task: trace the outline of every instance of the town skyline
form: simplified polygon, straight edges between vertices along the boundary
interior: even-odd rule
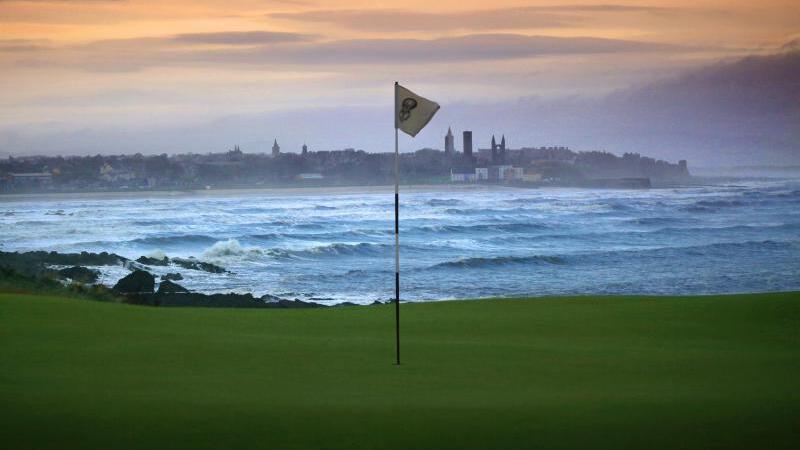
[[[105,149],[118,153],[144,152],[148,154],[213,151],[230,142],[269,149],[274,136],[284,136],[286,148],[351,146],[372,151],[391,151],[391,88],[398,80],[436,100],[444,107],[430,125],[439,129],[453,124],[482,134],[494,130],[549,145],[646,152],[662,158],[698,160],[712,164],[754,163],[753,141],[767,162],[798,161],[798,138],[790,129],[797,110],[798,87],[791,82],[800,61],[800,12],[791,1],[742,2],[649,0],[633,2],[476,1],[410,2],[205,0],[201,2],[133,0],[26,1],[0,0],[0,87],[0,157],[10,154],[92,154]],[[438,133],[423,132],[414,140],[401,141],[401,152],[440,145]],[[768,115],[751,110],[751,98],[760,98]]]

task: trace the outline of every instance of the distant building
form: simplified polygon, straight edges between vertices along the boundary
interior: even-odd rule
[[[272,155],[273,157],[277,157],[280,153],[280,147],[277,142],[277,139],[275,139],[272,148]]]
[[[455,150],[454,137],[452,133],[450,126],[447,133],[445,137],[445,143],[444,150],[446,155],[451,156],[455,154]]]
[[[39,172],[35,173],[8,173],[7,178],[8,184],[18,187],[27,187],[49,185],[52,181],[52,174],[49,172]]]
[[[486,176],[489,181],[499,182],[521,180],[523,179],[524,171],[522,167],[514,167],[511,165],[494,165],[487,168],[483,168],[482,170],[486,170]]]
[[[524,182],[538,182],[542,181],[542,174],[533,171],[529,170],[523,172],[521,179]]]
[[[463,131],[463,152],[465,158],[472,158],[473,152],[472,131]]]
[[[505,164],[506,149],[505,136],[503,135],[499,146],[496,142],[495,137],[493,134],[491,144],[491,158],[492,164],[501,165]]]
[[[477,182],[478,181],[488,181],[489,179],[489,169],[487,168],[475,168],[475,173]]]
[[[308,146],[304,143],[302,147],[301,155],[306,156],[308,152]]]
[[[456,169],[451,169],[451,182],[473,182],[477,181],[477,177],[475,173],[460,170]]]
[[[49,172],[39,172],[35,173],[10,173],[9,175],[17,181],[47,182],[51,181],[53,175]]]

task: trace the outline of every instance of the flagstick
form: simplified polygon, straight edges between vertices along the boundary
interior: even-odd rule
[[[396,268],[395,275],[395,288],[396,292],[395,303],[396,341],[396,365],[400,365],[400,307],[399,303],[400,299],[400,277],[399,228],[399,156],[398,133],[397,119],[395,116],[395,166],[394,170],[395,182],[395,264]],[[395,91],[395,115],[397,115],[397,96]],[[397,86],[397,81],[394,85]]]

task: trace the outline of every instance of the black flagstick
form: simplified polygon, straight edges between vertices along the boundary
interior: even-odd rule
[[[400,271],[399,242],[399,157],[398,134],[398,127],[397,90],[398,82],[395,82],[395,107],[394,111],[395,119],[395,165],[394,169],[395,185],[395,191],[394,195],[395,201],[395,287],[396,294],[395,299],[395,314],[396,336],[396,365],[400,365]]]

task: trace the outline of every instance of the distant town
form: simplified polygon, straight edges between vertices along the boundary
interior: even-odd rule
[[[393,179],[393,153],[371,153],[350,148],[338,150],[313,150],[303,145],[299,152],[283,152],[276,138],[269,153],[249,153],[237,146],[225,152],[201,154],[193,153],[149,155],[42,156],[9,157],[0,161],[0,193],[112,191],[141,190],[185,190],[252,187],[373,185],[390,184]],[[455,136],[450,128],[444,137],[444,150],[426,148],[400,155],[400,169],[403,184],[475,183],[527,186],[566,186],[638,188],[650,187],[652,183],[673,183],[687,180],[690,176],[685,159],[673,164],[631,152],[619,156],[603,151],[574,151],[564,146],[510,148],[504,135],[485,137],[486,147],[474,148],[472,131],[463,131],[461,152],[456,148]]]

